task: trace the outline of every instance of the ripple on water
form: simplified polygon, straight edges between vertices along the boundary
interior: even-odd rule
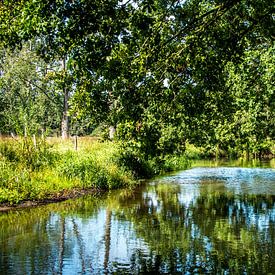
[[[191,185],[211,184],[222,185],[230,191],[235,193],[264,194],[275,195],[275,170],[266,168],[251,168],[229,167],[218,167],[213,168],[207,167],[198,167],[183,171],[182,171],[177,174],[168,176],[161,179],[156,182],[161,183],[169,183]]]
[[[274,253],[275,233],[275,169],[227,167],[197,167],[164,177],[141,186],[127,196],[122,192],[109,192],[107,197],[97,198],[89,196],[75,200],[20,212],[20,215],[12,212],[2,215],[0,235],[0,274],[150,274],[173,274],[177,273],[184,274],[246,274],[275,274]]]

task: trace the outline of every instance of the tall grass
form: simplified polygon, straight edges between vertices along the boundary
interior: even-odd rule
[[[84,146],[82,150],[78,152],[68,151],[62,155],[62,159],[60,159],[57,169],[59,175],[63,176],[69,179],[77,179],[80,181],[83,188],[92,187],[107,189],[112,189],[130,185],[133,184],[133,180],[132,173],[123,167],[118,165],[116,159],[119,152],[119,148],[116,143],[107,142],[101,143],[96,141],[89,145]]]
[[[25,138],[16,140],[10,139],[0,140],[0,203],[4,203],[15,204],[25,200],[41,200],[60,196],[60,194],[71,190],[78,189],[94,188],[107,189],[129,186],[134,183],[132,175],[130,171],[126,171],[124,167],[118,166],[115,160],[116,155],[119,150],[117,144],[107,143],[101,143],[95,140],[85,139],[80,141],[79,151],[75,151],[73,141],[69,140],[63,143],[59,140],[54,141],[52,140],[48,141],[40,139],[35,142],[30,138]]]
[[[51,165],[55,160],[57,156],[54,152],[50,150],[50,146],[45,139],[39,139],[34,141],[30,138],[20,138],[18,139],[5,139],[0,141],[0,159],[9,163],[17,164],[17,166],[28,169],[32,171],[39,169],[44,166]]]
[[[16,204],[26,200],[43,200],[53,198],[57,198],[65,193],[80,189],[112,189],[132,186],[138,183],[135,179],[142,178],[148,178],[169,171],[186,168],[189,164],[185,155],[181,156],[168,155],[154,158],[149,158],[145,155],[141,156],[122,147],[117,142],[101,142],[93,138],[80,138],[78,141],[77,152],[75,149],[74,138],[64,141],[56,138],[34,140],[31,138],[19,138],[17,139],[0,139],[0,203]]]

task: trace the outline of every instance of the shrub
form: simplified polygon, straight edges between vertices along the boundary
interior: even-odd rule
[[[134,150],[121,148],[120,153],[117,158],[118,165],[123,167],[127,170],[132,172],[135,178],[149,178],[156,175],[175,170],[184,169],[190,165],[190,163],[187,158],[184,154],[180,155],[165,155],[156,157],[152,157],[140,154]]]

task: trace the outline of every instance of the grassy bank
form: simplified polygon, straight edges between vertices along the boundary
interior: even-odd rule
[[[154,159],[146,159],[139,156],[132,155],[122,150],[118,143],[110,142],[101,142],[91,138],[82,138],[78,140],[77,147],[77,151],[73,138],[66,141],[52,138],[45,140],[46,139],[34,140],[31,138],[16,139],[0,139],[0,204],[9,204],[14,205],[27,200],[30,201],[57,200],[62,197],[69,197],[74,192],[83,193],[83,190],[104,190],[134,186],[138,183],[137,179],[141,177],[148,177],[168,171],[185,168],[188,164],[184,156],[166,156],[162,158]]]

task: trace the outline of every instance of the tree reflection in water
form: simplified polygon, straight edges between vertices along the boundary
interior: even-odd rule
[[[107,274],[114,273],[121,274],[160,273],[177,274],[209,273],[258,274],[275,273],[275,265],[273,260],[275,239],[275,189],[269,195],[236,192],[221,180],[205,178],[196,183],[179,184],[165,181],[147,184],[134,191],[118,191],[107,194],[105,198],[88,197],[59,204],[45,206],[40,208],[1,214],[0,219],[1,226],[0,273],[5,274]],[[274,177],[269,184],[274,185]]]

